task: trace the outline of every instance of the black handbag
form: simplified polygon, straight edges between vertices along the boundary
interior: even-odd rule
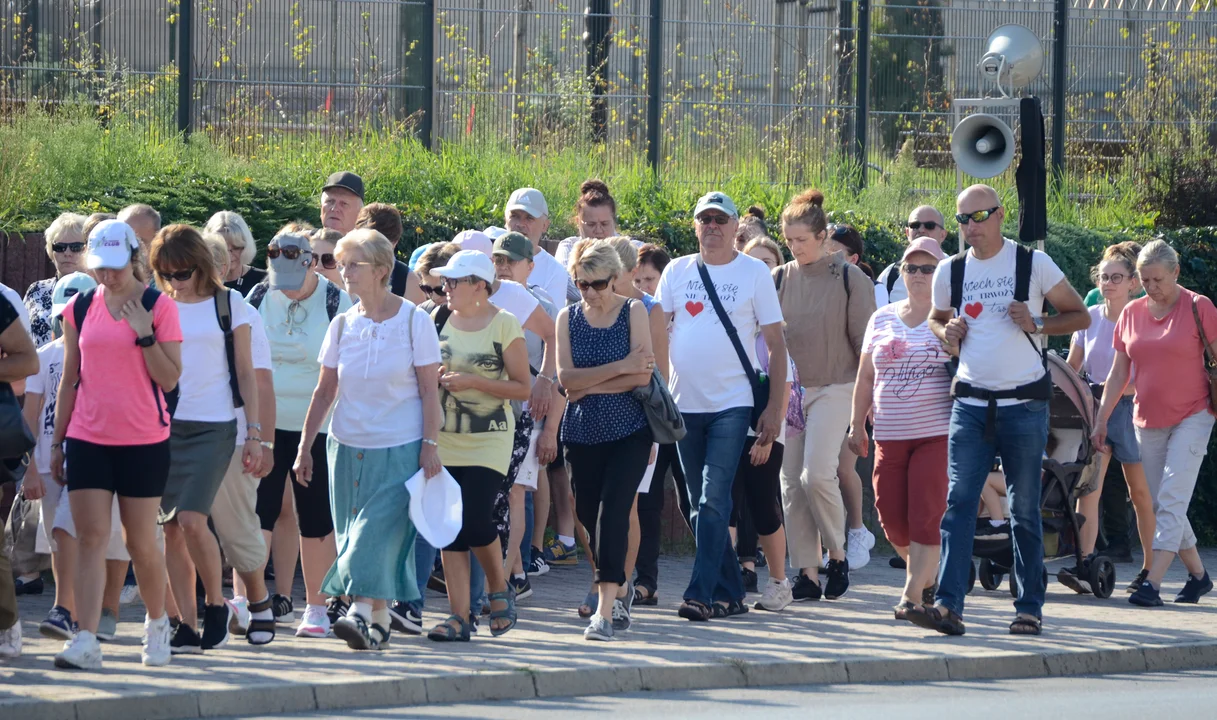
[[[755,430],[759,421],[769,402],[769,379],[766,374],[757,372],[750,361],[738,335],[737,331],[721,303],[702,258],[698,256],[697,267],[708,297],[737,354],[750,383],[753,396],[753,405],[750,423],[750,427]]]
[[[30,454],[36,445],[35,437],[23,418],[21,406],[9,383],[0,383],[0,461],[3,461],[3,470],[0,470],[0,482],[17,479],[17,472],[30,461]]]

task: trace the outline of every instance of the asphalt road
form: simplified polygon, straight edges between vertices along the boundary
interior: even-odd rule
[[[1024,720],[1028,718],[1097,718],[1113,720],[1167,717],[1185,720],[1217,718],[1217,670],[1049,679],[901,684],[813,686],[650,693],[383,709],[347,712],[339,716],[328,713],[264,717],[259,720],[299,720],[336,717],[382,720],[393,718],[459,718],[473,720],[574,720],[619,718],[669,720],[724,717],[734,720],[807,720],[810,711],[819,717],[858,720],[932,720],[973,717],[989,720]]]

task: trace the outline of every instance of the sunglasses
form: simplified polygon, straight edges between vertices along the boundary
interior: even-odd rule
[[[62,253],[67,252],[80,253],[84,251],[86,247],[86,243],[82,242],[74,242],[70,243],[56,243],[52,244],[52,250],[56,253]]]
[[[164,280],[171,281],[185,282],[190,280],[195,272],[197,268],[188,268],[188,269],[172,272],[157,272]]]
[[[907,227],[915,231],[923,228],[926,230],[932,231],[943,226],[935,221],[928,221],[924,222],[918,221],[912,221],[907,223]]]
[[[576,280],[575,283],[579,290],[585,292],[589,290],[602,291],[608,288],[613,278],[609,278],[591,281],[580,280]]]
[[[955,218],[959,224],[966,225],[970,222],[982,223],[992,216],[996,211],[1000,209],[1000,205],[986,210],[980,210],[970,213],[960,213],[955,215]]]
[[[271,247],[267,249],[266,254],[267,258],[272,259],[276,259],[281,256],[288,260],[297,260],[304,254],[311,254],[310,251],[293,246],[280,248],[276,247]]]
[[[337,265],[337,260],[333,253],[325,253],[320,255],[319,260],[322,267],[328,270],[336,269]]]
[[[730,223],[731,218],[723,214],[704,214],[695,218],[699,224],[705,225],[716,224],[721,226]]]
[[[1121,273],[1117,273],[1115,274],[1103,274],[1099,275],[1099,280],[1102,282],[1108,282],[1114,284],[1121,284],[1128,276]]]
[[[922,265],[903,264],[902,272],[907,275],[911,275],[919,273],[929,276],[933,275],[937,268],[937,266],[932,264]]]
[[[426,294],[432,294],[440,296],[446,296],[446,291],[442,282],[439,286],[431,286],[420,283],[419,288]]]
[[[466,276],[468,277],[454,278],[445,278],[443,283],[449,292],[461,283],[466,282],[470,284],[474,284],[481,279],[475,276],[474,276]]]

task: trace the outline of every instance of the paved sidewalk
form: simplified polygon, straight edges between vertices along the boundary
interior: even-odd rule
[[[168,668],[144,668],[139,664],[142,606],[124,607],[117,642],[105,645],[105,670],[94,673],[54,670],[50,661],[60,644],[38,637],[36,626],[52,603],[52,594],[19,599],[27,641],[23,658],[0,666],[0,719],[193,718],[426,703],[719,687],[1041,676],[1217,667],[1217,594],[1204,598],[1199,606],[1175,606],[1169,602],[1185,578],[1178,562],[1166,580],[1164,608],[1144,610],[1128,605],[1123,589],[1140,565],[1118,564],[1118,593],[1106,601],[1074,594],[1051,579],[1043,638],[1009,637],[1005,628],[1014,615],[1008,591],[985,592],[978,585],[966,609],[967,636],[948,639],[892,619],[891,611],[904,575],[880,556],[854,575],[849,593],[839,601],[795,604],[780,614],[755,611],[736,619],[691,624],[675,614],[691,563],[686,557],[661,562],[660,606],[635,609],[635,626],[612,644],[586,643],[575,607],[588,590],[588,567],[556,568],[534,582],[534,596],[520,604],[520,624],[510,634],[493,640],[486,629],[469,644],[438,645],[423,638],[394,635],[390,649],[377,653],[354,653],[337,640],[299,640],[285,626],[273,645],[255,649],[240,641],[202,656],[177,656]],[[429,592],[425,628],[446,617],[445,600]],[[1217,568],[1217,552],[1205,552],[1205,561]]]

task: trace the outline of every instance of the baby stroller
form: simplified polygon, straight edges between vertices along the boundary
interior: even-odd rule
[[[1057,354],[1050,352],[1046,356],[1054,388],[1049,411],[1049,448],[1043,463],[1041,501],[1045,560],[1073,557],[1081,571],[1079,579],[1084,580],[1097,598],[1109,598],[1116,584],[1115,566],[1109,558],[1098,554],[1084,564],[1079,540],[1081,525],[1086,522],[1097,522],[1097,518],[1085,518],[1075,511],[1077,499],[1097,488],[1098,454],[1089,439],[1097,417],[1097,403],[1087,383]],[[1013,538],[1009,536],[995,539],[976,538],[973,554],[980,560],[976,575],[984,589],[992,591],[999,587],[1004,575],[1008,574],[1010,595],[1017,597],[1018,587],[1013,572]],[[1079,593],[1086,590],[1074,587]],[[1047,569],[1043,576],[1047,583]]]

